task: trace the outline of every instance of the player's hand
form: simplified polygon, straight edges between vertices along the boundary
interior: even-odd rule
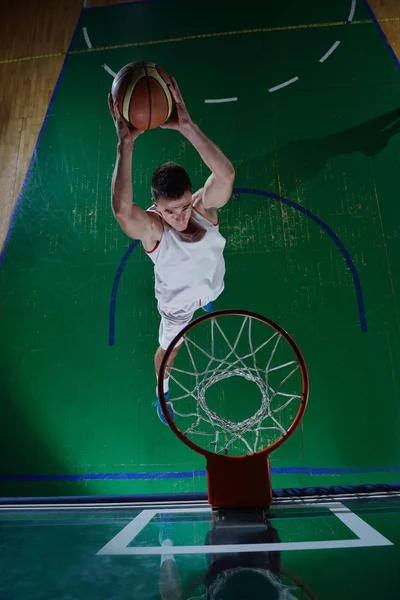
[[[184,130],[185,128],[190,127],[193,123],[185,104],[177,83],[175,79],[171,76],[171,82],[168,86],[172,96],[175,106],[172,114],[170,118],[166,123],[161,126],[161,128],[166,129],[174,129],[180,131]]]
[[[116,100],[114,101],[110,93],[108,96],[108,101],[110,112],[114,122],[119,142],[124,143],[133,143],[137,138],[140,135],[144,132],[144,130],[140,130],[129,126],[121,115],[118,108]]]

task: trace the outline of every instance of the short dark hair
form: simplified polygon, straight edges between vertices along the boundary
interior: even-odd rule
[[[151,186],[153,201],[156,202],[160,199],[173,200],[177,200],[181,198],[187,190],[192,191],[192,185],[188,174],[184,168],[177,164],[172,162],[167,162],[157,168],[153,174],[151,182]]]

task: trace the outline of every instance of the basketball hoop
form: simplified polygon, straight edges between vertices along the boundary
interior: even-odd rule
[[[286,441],[298,427],[305,412],[309,390],[309,382],[306,364],[298,346],[289,334],[280,326],[264,316],[245,310],[221,310],[200,317],[188,324],[172,341],[163,358],[159,372],[158,391],[161,407],[172,430],[188,447],[206,457],[207,465],[209,503],[214,507],[260,507],[269,505],[272,498],[269,463],[269,455]],[[170,398],[175,414],[175,421],[170,417],[163,390],[163,381],[166,365],[172,352],[178,345],[182,345],[173,365],[168,371],[170,378]],[[238,396],[242,396],[242,402],[238,402]],[[249,383],[253,384],[250,392]]]

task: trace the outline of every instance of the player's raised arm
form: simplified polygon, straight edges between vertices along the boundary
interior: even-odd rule
[[[220,208],[226,204],[231,196],[235,175],[235,171],[233,165],[223,153],[201,130],[192,120],[188,112],[178,86],[175,79],[172,77],[172,83],[169,87],[176,106],[175,115],[161,128],[166,128],[175,129],[181,132],[192,144],[199,153],[202,159],[212,172],[206,182],[202,191],[202,200],[203,206],[207,209],[216,209]]]
[[[123,230],[129,237],[140,240],[150,247],[160,238],[157,225],[157,217],[148,213],[139,206],[133,202],[132,169],[132,158],[135,141],[143,131],[129,128],[120,114],[117,106],[109,95],[109,102],[110,111],[114,121],[118,137],[116,161],[112,181],[112,206],[113,214]]]

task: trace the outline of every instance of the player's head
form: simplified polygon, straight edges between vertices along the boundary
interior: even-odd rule
[[[179,231],[185,230],[188,225],[192,209],[192,185],[189,176],[184,168],[172,162],[167,162],[156,169],[152,177],[151,185],[153,201],[163,218],[170,226]]]

